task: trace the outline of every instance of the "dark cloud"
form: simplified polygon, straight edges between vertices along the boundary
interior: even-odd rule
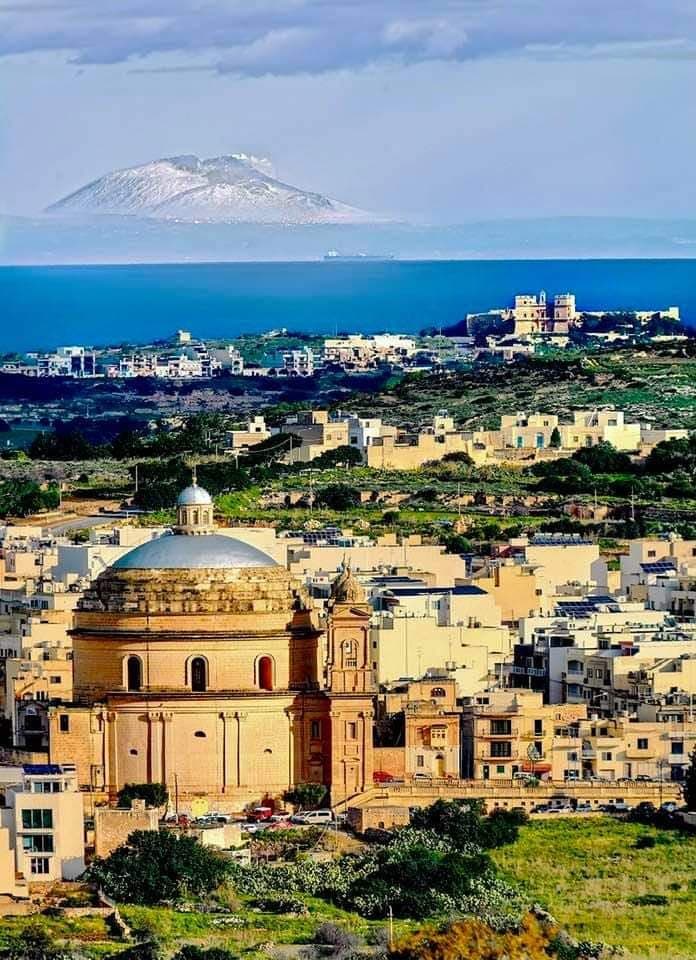
[[[692,59],[696,45],[696,3],[692,0],[206,0],[13,0],[0,6],[0,56],[40,51],[63,51],[68,59],[80,65],[117,63],[158,54],[193,55],[205,58],[212,70],[249,76],[316,73],[386,62],[413,63],[429,60],[453,60],[516,55],[554,60],[582,57]]]

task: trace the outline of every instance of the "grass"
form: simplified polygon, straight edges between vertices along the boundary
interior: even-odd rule
[[[696,912],[696,837],[663,831],[606,818],[577,820],[561,819],[531,824],[523,828],[519,839],[513,846],[494,851],[495,859],[508,879],[520,885],[578,939],[598,940],[625,947],[627,960],[692,960],[696,955],[696,928],[692,922]],[[636,840],[651,833],[657,841],[653,848],[637,849]]]
[[[312,942],[318,925],[327,922],[338,923],[369,942],[370,934],[385,927],[385,921],[368,921],[316,898],[298,897],[306,903],[309,912],[303,916],[269,914],[258,911],[248,899],[242,898],[233,915],[243,920],[243,926],[217,926],[213,917],[202,912],[180,912],[167,907],[146,907],[127,905],[121,907],[121,914],[139,940],[154,937],[169,956],[187,942],[204,947],[221,946],[250,960],[267,955],[262,948],[269,943],[301,946]],[[99,960],[126,948],[127,944],[109,937],[105,923],[101,918],[56,919],[41,915],[3,920],[0,926],[0,949],[11,944],[25,927],[38,925],[48,933],[53,941],[77,950],[85,956]],[[395,921],[395,935],[402,936],[416,929],[417,924],[406,921]]]

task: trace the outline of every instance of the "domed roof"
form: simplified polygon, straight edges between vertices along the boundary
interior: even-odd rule
[[[331,599],[337,602],[365,603],[366,597],[364,588],[353,574],[350,566],[346,566],[332,584],[331,593]]]
[[[269,567],[279,566],[273,558],[257,548],[238,539],[218,534],[187,536],[165,534],[160,537],[146,542],[120,557],[111,567],[116,570],[130,570],[236,568]]]
[[[177,499],[177,506],[204,505],[212,505],[212,499],[209,493],[203,488],[198,486],[196,482],[183,489]]]

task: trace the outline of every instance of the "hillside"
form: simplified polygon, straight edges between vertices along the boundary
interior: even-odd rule
[[[365,412],[405,426],[423,426],[440,410],[445,408],[460,426],[473,428],[493,428],[502,413],[541,411],[566,416],[572,409],[614,406],[625,411],[627,419],[651,422],[657,426],[696,429],[696,357],[683,355],[686,351],[651,351],[621,350],[586,356],[575,355],[568,358],[532,358],[528,362],[509,365],[480,365],[464,372],[410,376],[393,388],[371,397],[368,408],[364,398],[356,397],[341,406]]]

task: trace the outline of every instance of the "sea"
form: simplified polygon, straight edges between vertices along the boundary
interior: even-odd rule
[[[185,328],[201,338],[224,338],[279,329],[327,334],[342,332],[416,332],[427,327],[443,328],[462,320],[466,314],[511,305],[515,293],[574,292],[580,310],[647,310],[678,306],[685,321],[696,328],[696,260],[690,259],[474,260],[265,262],[64,266],[0,266],[0,353],[44,350],[62,345],[101,345],[153,341]]]

